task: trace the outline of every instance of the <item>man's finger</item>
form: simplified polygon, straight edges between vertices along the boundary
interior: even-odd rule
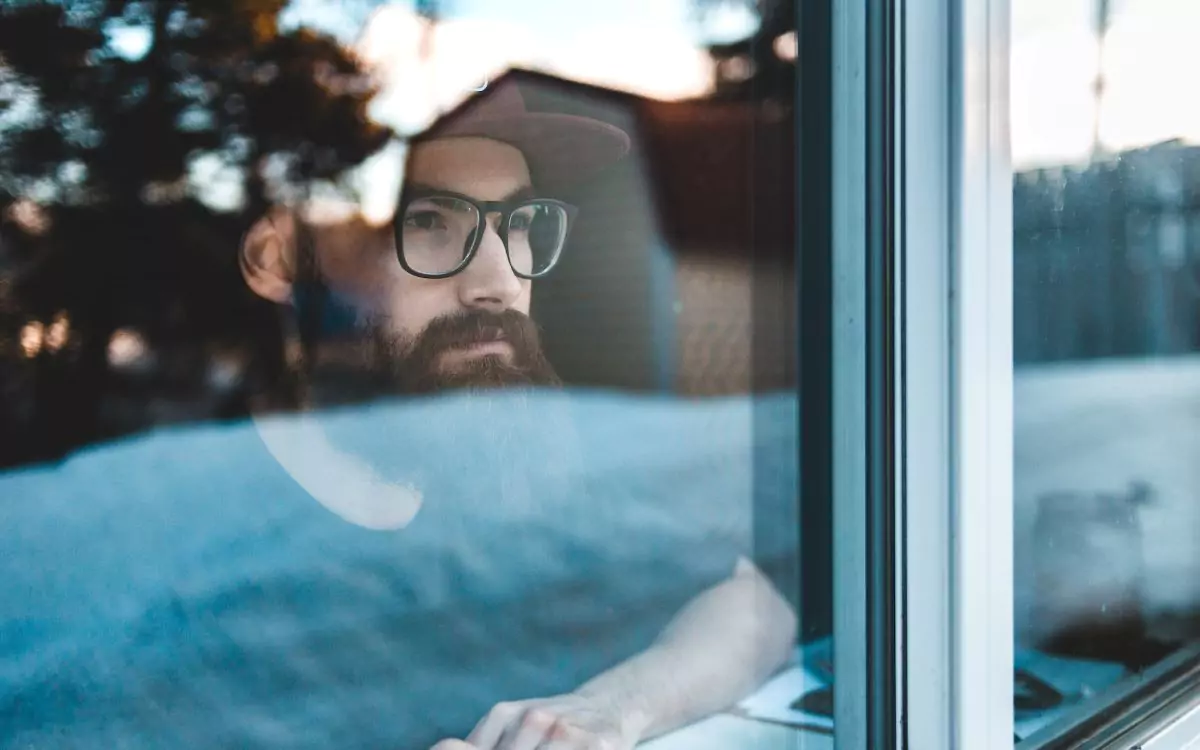
[[[580,731],[566,731],[556,728],[538,748],[538,750],[586,750],[590,746],[586,743],[587,737]]]
[[[532,708],[524,713],[518,724],[509,724],[509,731],[499,745],[499,750],[537,750],[548,737],[555,725],[556,715],[542,709]]]
[[[524,712],[524,708],[520,704],[512,703],[498,703],[479,723],[467,738],[470,747],[480,750],[497,750],[500,746],[500,741],[509,725],[519,720]]]
[[[561,724],[557,724],[541,745],[537,746],[537,750],[616,750],[614,745],[583,730]]]
[[[463,741],[454,739],[447,739],[437,743],[431,750],[476,750],[473,746]]]

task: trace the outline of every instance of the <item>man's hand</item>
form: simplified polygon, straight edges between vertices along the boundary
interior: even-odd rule
[[[497,704],[477,726],[467,739],[467,746],[476,750],[630,750],[637,744],[649,722],[648,718],[635,714],[623,713],[599,700],[576,694],[566,694],[549,698]]]
[[[451,739],[438,744],[434,750],[630,750],[637,744],[727,708],[759,686],[790,658],[797,631],[797,616],[764,575],[749,560],[741,560],[730,578],[691,600],[648,649],[598,675],[570,693],[550,698],[499,704],[477,725],[465,743]]]

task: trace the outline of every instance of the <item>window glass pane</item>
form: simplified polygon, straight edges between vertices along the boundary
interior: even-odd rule
[[[829,494],[800,498],[797,263],[796,3],[692,0],[574,4],[538,0],[381,3],[370,0],[83,2],[32,1],[0,5],[0,599],[0,726],[14,747],[429,747],[448,739],[478,747],[634,747],[832,746]]]
[[[1053,3],[1013,0],[1012,127],[1014,165],[1015,573],[1017,656],[1017,727],[1023,734],[1058,716],[1083,699],[1127,682],[1195,638],[1197,630],[1196,446],[1200,428],[1193,405],[1200,371],[1200,282],[1198,222],[1200,112],[1188,92],[1197,60],[1200,7],[1192,3],[1141,0]]]

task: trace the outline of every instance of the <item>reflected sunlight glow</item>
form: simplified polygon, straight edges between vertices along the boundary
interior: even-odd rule
[[[715,43],[730,43],[746,39],[755,33],[760,25],[757,13],[752,8],[752,3],[721,2],[703,12],[703,27],[706,39]]]
[[[33,321],[22,327],[19,337],[22,353],[25,358],[32,358],[36,357],[43,347],[44,331],[44,325],[39,321]]]
[[[142,59],[149,51],[152,39],[150,29],[140,26],[131,26],[114,23],[110,23],[105,30],[109,45],[114,52],[130,61],[136,61]]]
[[[127,368],[136,364],[147,355],[148,349],[144,338],[135,331],[128,329],[119,329],[111,336],[107,349],[107,355],[110,365],[115,368]]]
[[[789,61],[795,61],[798,56],[798,38],[795,31],[789,31],[775,38],[772,45],[776,55],[780,60]]]
[[[7,218],[13,222],[25,233],[34,236],[41,236],[50,228],[51,224],[49,213],[38,203],[28,198],[20,198],[12,203],[7,210]]]
[[[55,317],[50,326],[46,328],[43,342],[46,349],[53,353],[60,351],[66,344],[70,335],[70,322],[69,317],[66,312],[59,312]]]
[[[599,32],[577,31],[566,39],[550,39],[524,26],[499,20],[468,18],[446,19],[433,24],[403,6],[389,5],[374,11],[355,47],[383,82],[383,89],[372,106],[372,117],[405,133],[417,132],[480,88],[482,83],[513,67],[534,69],[578,81],[661,99],[681,99],[703,95],[712,89],[711,61],[706,52],[686,34],[664,29],[629,29],[617,43],[610,31]]]

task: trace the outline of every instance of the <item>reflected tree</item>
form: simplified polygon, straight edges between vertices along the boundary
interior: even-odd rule
[[[754,30],[744,38],[731,41],[708,44],[708,50],[715,63],[716,76],[714,96],[719,99],[746,100],[771,100],[788,107],[795,98],[797,46],[797,0],[693,0],[696,13],[701,22],[722,10],[748,10],[759,20]]]
[[[287,0],[10,0],[0,7],[0,239],[0,273],[5,276],[8,346],[0,349],[0,382],[30,382],[35,409],[21,428],[10,426],[0,463],[47,456],[120,430],[113,414],[108,347],[118,329],[136,329],[156,353],[160,375],[171,369],[192,373],[214,346],[239,344],[259,355],[279,350],[278,336],[268,323],[251,324],[247,341],[247,321],[265,320],[239,280],[234,252],[241,229],[270,202],[297,193],[317,181],[333,182],[384,144],[391,134],[366,116],[375,87],[351,53],[335,39],[306,28],[282,29],[279,20]],[[28,332],[46,330],[57,319],[67,341],[53,343]]]

